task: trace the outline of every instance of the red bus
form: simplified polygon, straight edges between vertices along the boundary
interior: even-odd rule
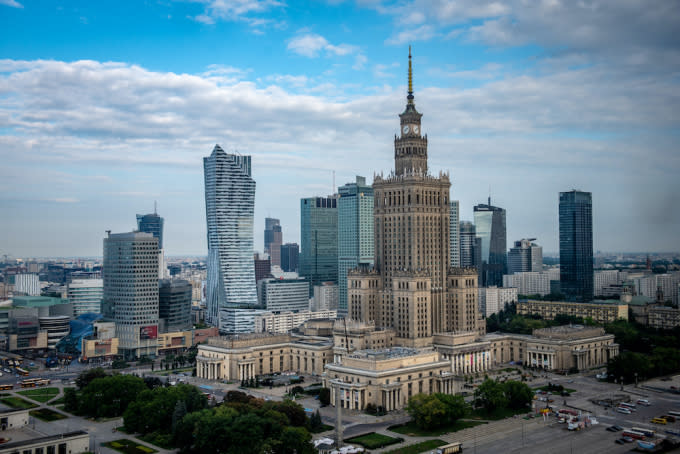
[[[645,434],[631,429],[625,429],[622,434],[622,436],[627,436],[636,439],[644,440],[645,438]]]

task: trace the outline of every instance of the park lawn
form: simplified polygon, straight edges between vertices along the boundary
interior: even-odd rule
[[[29,409],[34,408],[39,406],[26,400],[19,397],[5,397],[1,399],[0,398],[0,402],[12,408]]]
[[[516,415],[523,415],[531,412],[531,408],[528,407],[520,409],[504,408],[497,409],[492,412],[488,412],[482,408],[478,408],[470,412],[469,418],[473,419],[488,420],[499,420],[508,418],[512,417]]]
[[[458,420],[453,425],[445,426],[439,428],[427,429],[422,429],[417,426],[413,420],[405,424],[397,425],[388,427],[388,430],[401,434],[411,436],[437,436],[477,426],[486,423],[479,421],[468,421]]]
[[[139,444],[131,440],[127,439],[119,439],[111,442],[103,443],[103,445],[122,453],[127,454],[150,454],[155,453],[158,451],[144,445]]]
[[[152,445],[165,449],[174,451],[175,447],[172,443],[173,435],[171,434],[154,433],[156,432],[144,435],[140,435],[136,437]]]
[[[36,401],[43,403],[48,401],[57,396],[60,392],[58,388],[52,387],[47,388],[37,388],[16,392],[19,394],[30,398]]]
[[[378,449],[389,445],[404,442],[402,437],[397,438],[384,435],[373,432],[363,435],[344,440],[345,443],[359,444],[363,446],[368,449]]]
[[[447,444],[447,442],[437,439],[425,441],[411,445],[402,447],[382,453],[385,454],[419,454],[425,452],[430,451],[440,446]]]
[[[42,409],[33,410],[29,412],[30,415],[35,417],[43,421],[50,422],[58,420],[67,418],[67,416],[47,408],[40,408]]]

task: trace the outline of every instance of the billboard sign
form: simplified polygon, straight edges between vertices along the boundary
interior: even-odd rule
[[[158,326],[156,325],[152,325],[150,326],[144,326],[140,327],[140,340],[148,340],[157,339],[158,337]]]

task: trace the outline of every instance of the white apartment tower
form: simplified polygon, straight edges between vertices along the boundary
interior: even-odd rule
[[[450,267],[461,267],[460,252],[460,242],[459,201],[453,199],[450,203]]]
[[[137,232],[114,234],[109,233],[104,240],[103,283],[103,299],[102,306],[104,316],[116,324],[116,336],[119,340],[119,351],[127,360],[147,356],[155,356],[157,352],[159,308],[159,267],[158,240],[151,233]]]
[[[257,306],[257,298],[253,252],[253,224],[254,220],[255,182],[251,176],[251,157],[234,154],[228,154],[217,144],[209,157],[204,158],[204,171],[208,250],[207,277],[207,305],[206,320],[224,333],[231,332],[240,324],[227,320],[237,314],[232,309]]]

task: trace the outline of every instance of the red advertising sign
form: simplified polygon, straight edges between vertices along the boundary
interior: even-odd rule
[[[158,327],[157,325],[153,325],[151,326],[146,326],[140,327],[140,340],[146,340],[157,339],[158,335]]]

